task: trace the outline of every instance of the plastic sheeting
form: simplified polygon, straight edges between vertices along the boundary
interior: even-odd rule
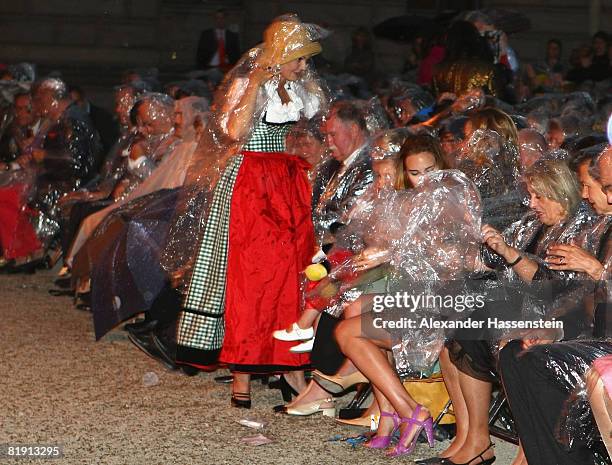
[[[462,172],[455,170],[446,170],[427,174],[415,189],[407,191],[397,206],[401,235],[392,242],[390,261],[393,271],[389,294],[400,292],[412,295],[443,295],[447,292],[469,292],[465,288],[465,278],[475,269],[481,241],[481,199],[476,187]],[[445,339],[445,330],[432,327],[420,327],[392,334],[396,342],[393,349],[397,370],[401,372],[427,371],[436,361]],[[456,319],[459,315],[455,310],[435,303],[434,305],[423,305],[411,312],[400,308],[400,312],[418,321],[425,319]]]

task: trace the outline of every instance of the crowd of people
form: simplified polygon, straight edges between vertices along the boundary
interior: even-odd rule
[[[607,303],[612,262],[609,235],[612,215],[611,80],[608,35],[598,32],[579,69],[564,74],[558,41],[549,41],[545,66],[528,67],[530,95],[520,93],[509,49],[491,41],[494,23],[477,11],[453,22],[430,50],[437,58],[421,60],[423,82],[390,79],[369,81],[354,75],[318,75],[313,63],[321,50],[320,29],[291,15],[275,18],[264,32],[263,42],[229,67],[224,48],[208,51],[204,60],[228,68],[221,82],[184,81],[161,86],[145,72],[128,71],[114,91],[116,131],[107,115],[59,77],[34,78],[32,65],[8,65],[0,82],[4,102],[0,130],[0,247],[3,272],[34,272],[38,267],[62,265],[52,295],[74,295],[78,308],[92,311],[96,339],[123,324],[133,344],[168,368],[192,375],[222,366],[231,369],[231,406],[251,408],[251,377],[276,374],[286,404],[274,408],[280,415],[336,414],[335,397],[355,385],[370,383],[374,396],[367,413],[349,424],[370,424],[371,414],[378,418],[376,431],[363,445],[395,457],[412,453],[422,431],[432,446],[437,424],[428,408],[414,399],[401,381],[440,370],[457,420],[454,438],[446,450],[422,463],[489,465],[496,460],[487,417],[495,386],[505,392],[521,444],[514,464],[590,464],[612,453],[612,314]],[[367,31],[360,30],[353,40],[360,48],[346,66],[359,71],[367,51]],[[392,297],[400,294],[424,297],[410,309]],[[524,323],[508,328],[489,325],[491,319]],[[442,296],[452,297],[452,305],[442,304]]]

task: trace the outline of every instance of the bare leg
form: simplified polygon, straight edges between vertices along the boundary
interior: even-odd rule
[[[377,431],[374,437],[379,436],[388,436],[393,433],[394,427],[394,422],[392,418],[381,415],[379,419],[379,423]],[[380,390],[373,386],[373,390],[375,398],[375,403],[378,404],[380,412],[395,413],[395,411],[393,407]]]
[[[443,378],[452,403],[452,408],[455,416],[456,424],[456,435],[449,447],[438,456],[447,458],[452,456],[460,450],[465,443],[469,429],[469,417],[467,407],[461,389],[459,382],[459,371],[451,361],[449,356],[448,349],[444,348],[440,355],[440,363],[442,370]]]
[[[522,445],[519,444],[519,449],[517,453],[517,455],[511,465],[528,465],[522,446]]]
[[[307,403],[330,397],[330,394],[322,388],[315,382],[310,382],[304,389],[297,392],[301,393],[287,406],[293,407]],[[363,297],[348,305],[344,311],[345,318],[359,315],[364,307],[363,303],[368,302]],[[341,366],[337,373],[340,376],[346,376],[356,372],[356,367],[348,358]],[[331,407],[332,405],[323,404],[322,408]],[[301,322],[298,320],[298,325],[302,327]],[[288,380],[295,389],[292,381]],[[318,311],[316,316],[318,317],[319,313]],[[306,309],[305,313],[310,310]],[[371,297],[367,297],[367,299],[371,299]]]
[[[298,326],[302,329],[306,329],[312,327],[320,314],[318,310],[311,308],[305,308],[297,322]]]
[[[233,373],[232,393],[250,394],[250,375],[242,373]]]
[[[340,323],[336,329],[336,336],[341,349],[345,355],[351,359],[355,365],[380,391],[401,417],[411,418],[418,404],[406,390],[384,354],[380,349],[390,350],[391,342],[389,336],[386,332],[382,331],[377,332],[377,339],[369,339],[363,334],[361,329],[362,317],[353,317]],[[418,419],[423,420],[428,417],[429,413],[426,409],[422,409]],[[406,439],[406,445],[411,441],[414,434],[410,434]]]
[[[326,391],[322,388],[316,382],[311,380],[307,385],[291,403],[287,404],[287,407],[295,407],[320,400],[330,398],[331,394]],[[333,407],[333,403],[329,402],[321,404],[321,408],[329,408]]]
[[[465,400],[469,417],[469,430],[463,447],[452,456],[451,460],[456,463],[464,463],[469,461],[482,452],[491,444],[488,423],[488,411],[491,400],[492,385],[490,383],[473,378],[462,372],[459,372],[459,382],[461,390]],[[486,460],[495,454],[492,448],[482,454]]]
[[[612,459],[612,400],[609,396],[598,373],[594,370],[590,370],[587,376],[587,387],[589,395],[589,399],[596,422],[609,455]]]
[[[292,371],[287,373],[283,374],[284,377],[290,386],[294,389],[299,393],[303,392],[307,388],[307,384],[304,377],[304,371]]]

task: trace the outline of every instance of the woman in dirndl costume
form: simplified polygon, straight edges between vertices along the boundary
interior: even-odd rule
[[[218,147],[227,144],[213,159],[219,169],[211,203],[202,220],[203,231],[177,328],[177,362],[198,367],[208,366],[218,361],[229,366],[233,373],[232,406],[250,408],[250,374],[282,372],[305,369],[309,363],[308,355],[290,353],[290,343],[272,339],[272,332],[279,327],[287,327],[299,317],[301,309],[300,272],[308,265],[315,250],[315,241],[311,215],[311,191],[307,176],[308,164],[297,156],[286,153],[285,136],[293,124],[302,118],[311,118],[322,109],[325,99],[306,60],[322,50],[312,31],[294,15],[275,19],[265,31],[263,44],[247,53],[222,84],[209,124]],[[203,156],[200,165],[207,165]]]

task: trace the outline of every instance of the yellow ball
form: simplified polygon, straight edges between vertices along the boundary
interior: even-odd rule
[[[306,277],[311,281],[319,281],[327,276],[327,271],[325,267],[320,264],[310,264],[305,270]]]

